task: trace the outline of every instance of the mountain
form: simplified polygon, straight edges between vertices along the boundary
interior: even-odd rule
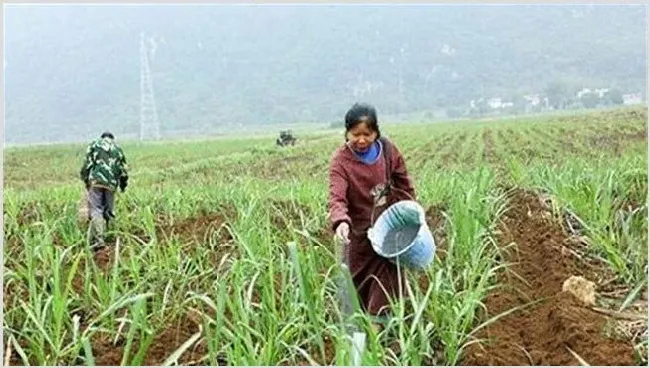
[[[584,88],[616,87],[624,92],[646,91],[646,7],[637,5],[275,5],[38,5],[5,5],[5,138],[7,142],[75,141],[89,139],[107,128],[119,135],[136,135],[139,131],[140,97],[140,33],[145,32],[162,135],[173,135],[175,131],[216,131],[233,127],[341,120],[346,108],[359,99],[376,105],[381,116],[468,105],[471,98],[508,97],[541,92],[551,84],[563,83],[571,92]]]

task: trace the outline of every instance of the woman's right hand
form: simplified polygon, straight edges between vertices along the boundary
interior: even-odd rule
[[[346,245],[349,244],[349,234],[350,230],[349,225],[347,222],[341,222],[338,226],[335,231],[335,235],[337,239],[341,242]]]

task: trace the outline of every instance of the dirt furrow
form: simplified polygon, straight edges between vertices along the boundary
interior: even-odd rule
[[[509,264],[508,272],[499,274],[498,283],[503,286],[490,293],[484,301],[488,315],[481,317],[485,320],[519,307],[478,332],[475,338],[486,340],[472,344],[466,349],[461,365],[580,365],[574,353],[592,365],[636,365],[631,343],[606,337],[604,331],[607,321],[603,315],[596,312],[569,291],[563,291],[564,282],[572,276],[576,269],[584,269],[565,247],[567,237],[560,225],[554,222],[537,195],[517,189],[511,196],[509,206],[500,226],[499,242],[502,246],[503,262]],[[505,247],[514,241],[515,247]],[[586,278],[595,277],[592,271]],[[597,283],[601,280],[591,280]]]

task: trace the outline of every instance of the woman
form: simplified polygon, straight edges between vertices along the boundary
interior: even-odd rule
[[[409,199],[415,200],[414,188],[408,175],[403,157],[395,145],[381,136],[374,107],[363,104],[354,104],[345,115],[345,133],[346,143],[335,151],[331,160],[329,172],[329,199],[328,206],[331,225],[339,241],[345,244],[344,249],[345,261],[349,268],[363,308],[378,320],[389,312],[389,300],[384,290],[392,297],[396,297],[398,290],[398,271],[396,266],[388,260],[375,253],[367,236],[367,232],[373,221],[391,204],[400,200]]]

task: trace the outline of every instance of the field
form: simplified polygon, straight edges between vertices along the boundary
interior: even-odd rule
[[[331,153],[342,141],[341,130],[300,136],[295,147],[275,148],[275,137],[224,138],[216,140],[123,145],[131,167],[130,188],[117,196],[117,220],[112,227],[111,246],[95,254],[85,247],[85,225],[78,211],[83,188],[77,177],[85,145],[5,149],[4,184],[4,360],[13,365],[113,365],[128,364],[269,365],[350,364],[350,343],[340,320],[336,281],[339,273],[333,236],[326,223],[327,167]],[[376,336],[367,317],[357,312],[356,321],[369,333],[361,363],[368,365],[579,365],[647,365],[647,110],[640,107],[578,115],[432,124],[388,125],[382,128],[403,153],[438,246],[435,264],[425,273],[409,273],[404,285],[410,297],[394,303],[394,316],[386,329]],[[595,304],[573,295],[589,292],[589,287],[563,289],[564,282],[574,274],[595,283]]]

